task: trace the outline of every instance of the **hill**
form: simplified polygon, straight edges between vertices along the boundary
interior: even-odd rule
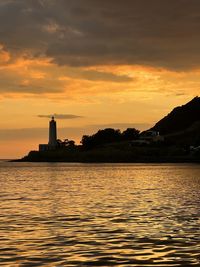
[[[185,105],[174,108],[168,115],[163,118],[158,122],[155,125],[151,130],[159,131],[161,135],[167,135],[175,133],[184,131],[188,129],[198,122],[200,122],[200,97],[196,97],[186,104]]]

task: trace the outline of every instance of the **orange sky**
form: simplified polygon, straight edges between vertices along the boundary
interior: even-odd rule
[[[173,4],[163,0],[164,6],[157,0],[152,0],[151,8],[147,7],[148,1],[127,1],[127,7],[121,5],[122,1],[102,0],[84,0],[84,7],[79,0],[74,1],[68,0],[64,1],[60,0],[13,1],[3,0],[0,4],[0,111],[1,115],[0,134],[0,158],[10,158],[22,156],[32,149],[37,149],[37,144],[47,142],[48,136],[48,119],[37,116],[58,113],[64,115],[64,119],[58,119],[59,138],[72,138],[78,142],[83,134],[89,134],[101,128],[110,127],[124,129],[128,127],[135,127],[142,130],[151,126],[178,105],[184,104],[199,93],[200,78],[199,53],[198,45],[200,41],[198,22],[195,18],[198,2],[191,0],[189,7],[184,0],[175,0]],[[68,119],[68,114],[76,116]],[[111,6],[113,11],[109,11]]]

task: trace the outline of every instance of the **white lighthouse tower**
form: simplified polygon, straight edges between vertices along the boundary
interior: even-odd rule
[[[49,123],[49,140],[48,144],[39,144],[39,151],[43,151],[54,150],[58,148],[57,137],[57,131],[56,120],[55,122],[54,117],[52,117],[51,121]]]
[[[56,120],[55,122],[54,117],[52,117],[51,121],[49,123],[49,140],[48,145],[50,149],[52,149],[56,148],[57,144],[57,131]]]

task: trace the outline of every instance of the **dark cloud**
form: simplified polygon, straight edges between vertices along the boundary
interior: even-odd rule
[[[43,118],[51,118],[53,116],[57,119],[71,119],[84,118],[81,116],[70,114],[58,114],[54,113],[56,114],[44,115],[38,115],[38,117]]]
[[[122,83],[125,82],[129,82],[133,81],[133,78],[128,76],[129,75],[119,75],[108,72],[92,70],[83,70],[79,68],[79,69],[74,70],[74,68],[70,71],[69,67],[68,70],[66,72],[69,77],[75,78],[82,79],[90,81],[98,81],[115,82],[119,83],[118,82]]]
[[[56,79],[50,75],[49,74],[47,78],[41,80],[39,79],[32,80],[32,79],[23,80],[23,75],[24,74],[20,75],[16,73],[12,70],[9,71],[0,69],[0,78],[1,76],[0,83],[0,94],[12,93],[14,92],[27,94],[31,94],[35,95],[49,93],[47,92],[56,93],[61,93],[64,91],[63,86],[63,82]]]
[[[87,66],[117,64],[134,64],[149,65],[157,67],[163,67],[176,70],[189,69],[199,67],[200,57],[199,47],[200,45],[200,36],[199,32],[200,24],[200,0],[194,0],[122,0],[27,0],[1,0],[0,7],[0,39],[5,48],[14,55],[25,53],[27,57],[40,57],[47,56],[52,58],[53,62],[60,65],[81,66]]]

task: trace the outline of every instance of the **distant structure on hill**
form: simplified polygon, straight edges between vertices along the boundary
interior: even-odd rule
[[[160,135],[160,133],[158,131],[148,130],[143,132],[140,135],[140,139],[143,140],[151,142],[157,142],[164,141],[164,137]]]
[[[52,117],[51,121],[49,123],[49,140],[48,144],[39,144],[39,151],[55,150],[58,146],[57,137],[57,129],[56,120],[55,122],[54,117]]]
[[[161,136],[159,133],[159,132],[151,130],[147,130],[147,131],[142,132],[139,137],[139,139],[135,140],[132,141],[132,145],[142,145],[140,146],[145,145],[155,144],[157,143],[164,142],[164,136]]]

